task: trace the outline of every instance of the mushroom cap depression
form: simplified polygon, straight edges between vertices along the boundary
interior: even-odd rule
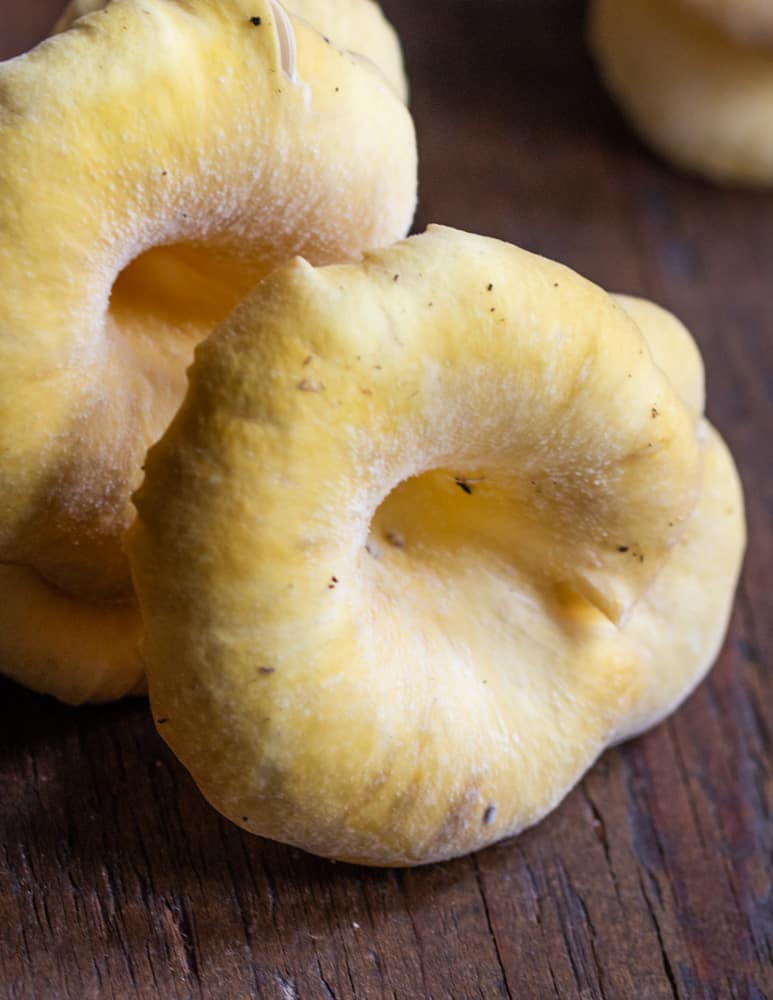
[[[215,807],[246,829],[331,857],[379,865],[416,865],[477,849],[537,821],[559,801],[608,743],[650,724],[671,708],[709,667],[728,613],[743,545],[743,513],[737,479],[727,452],[703,420],[701,362],[685,328],[656,308],[622,299],[628,309],[566,268],[491,239],[433,227],[427,233],[365,257],[364,263],[316,269],[300,258],[269,276],[196,353],[187,397],[165,436],[151,449],[128,545],[146,630],[143,642],[153,711],[159,730]]]
[[[414,126],[404,104],[373,62],[353,55],[271,0],[117,0],[19,58],[0,64],[0,358],[0,669],[17,680],[70,702],[115,698],[144,686],[136,644],[140,624],[121,538],[134,513],[128,498],[139,482],[146,448],[162,433],[181,401],[193,348],[269,270],[297,254],[319,263],[356,259],[364,248],[391,243],[409,227],[417,194]],[[354,0],[314,0],[320,21],[326,6],[334,23],[340,6],[351,12]],[[371,20],[373,29],[394,37],[383,21]]]
[[[764,187],[773,183],[773,52],[746,46],[720,29],[714,23],[675,0],[592,0],[589,17],[589,41],[605,84],[641,136],[666,159],[684,169],[721,183]]]

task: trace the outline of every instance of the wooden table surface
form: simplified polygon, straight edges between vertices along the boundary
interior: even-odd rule
[[[773,195],[722,191],[670,171],[637,143],[601,91],[582,43],[582,9],[576,0],[387,1],[385,7],[404,37],[422,156],[419,228],[434,220],[500,237],[559,259],[608,288],[647,295],[674,309],[693,329],[707,362],[709,411],[735,452],[745,482],[751,543],[729,636],[714,672],[672,719],[633,743],[608,752],[552,816],[521,837],[460,861],[409,871],[381,871],[331,864],[243,833],[212,811],[155,733],[144,701],[74,711],[0,681],[0,997],[35,998],[147,997],[152,998],[454,998],[773,998],[772,759],[773,703],[773,468]],[[0,0],[0,57],[17,53],[40,38],[58,8],[57,0]]]

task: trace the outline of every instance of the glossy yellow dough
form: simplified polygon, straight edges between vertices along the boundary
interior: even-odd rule
[[[763,187],[773,183],[773,51],[743,44],[679,0],[592,0],[589,17],[589,40],[604,81],[642,137],[667,159],[687,170],[719,182]]]
[[[299,259],[270,275],[196,353],[186,400],[163,439],[151,449],[128,546],[146,629],[143,647],[156,725],[214,806],[244,828],[327,856],[378,865],[412,865],[472,851],[535,822],[556,804],[608,743],[643,728],[673,708],[709,666],[726,621],[743,545],[742,501],[732,460],[704,419],[701,359],[684,328],[656,306],[611,297],[566,268],[493,240],[434,227],[358,264],[319,268]]]
[[[0,70],[0,670],[26,684],[71,702],[114,698],[143,687],[142,669],[136,649],[139,622],[121,537],[133,514],[128,496],[138,484],[146,448],[162,433],[181,399],[192,349],[271,268],[299,253],[318,263],[356,258],[365,247],[386,244],[406,233],[414,210],[416,181],[415,138],[409,112],[373,61],[353,55],[271,0],[117,0]],[[314,0],[320,22],[326,6],[335,23],[339,2]],[[373,29],[394,37],[383,21],[372,20]]]

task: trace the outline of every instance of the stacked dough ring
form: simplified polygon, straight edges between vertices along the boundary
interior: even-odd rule
[[[533,823],[553,807],[605,746],[657,721],[688,693],[713,660],[724,632],[743,545],[742,499],[733,463],[719,437],[704,419],[701,359],[684,328],[654,305],[611,297],[565,268],[490,239],[434,229],[355,264],[315,269],[300,258],[267,278],[214,336],[198,348],[186,400],[161,442],[151,449],[128,544],[146,629],[144,642],[153,711],[160,731],[218,809],[245,828],[324,855],[380,865],[423,863],[473,850]]]
[[[415,204],[416,164],[413,124],[401,98],[404,88],[395,34],[366,0],[299,0],[295,6],[310,19],[287,13],[273,0],[118,0],[22,57],[0,65],[0,569],[0,665],[12,677],[70,702],[117,697],[143,686],[136,646],[140,625],[121,537],[133,516],[129,495],[138,484],[146,448],[164,430],[184,393],[184,372],[194,347],[271,268],[299,253],[318,264],[356,258],[365,247],[386,244],[406,233]],[[359,53],[346,51],[356,33]]]
[[[773,5],[769,0],[592,0],[590,12],[590,41],[605,82],[643,137],[665,157],[686,169],[717,181],[769,186],[773,181]]]

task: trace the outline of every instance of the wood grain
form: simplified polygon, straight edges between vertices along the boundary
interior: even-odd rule
[[[522,837],[453,863],[403,873],[329,864],[243,833],[214,814],[156,735],[143,701],[74,711],[5,683],[0,684],[0,992],[2,998],[321,998],[687,998],[773,998],[773,751],[773,526],[773,282],[773,195],[723,191],[671,172],[635,141],[598,86],[582,42],[582,9],[571,0],[487,0],[474,6],[459,0],[388,0],[384,5],[405,39],[422,157],[420,227],[434,220],[504,238],[559,259],[611,289],[648,295],[677,311],[698,337],[709,371],[709,412],[737,455],[746,488],[751,543],[730,633],[716,670],[671,720],[629,745],[610,751],[552,816]],[[0,0],[0,57],[32,45],[59,11],[55,0],[26,5]]]

